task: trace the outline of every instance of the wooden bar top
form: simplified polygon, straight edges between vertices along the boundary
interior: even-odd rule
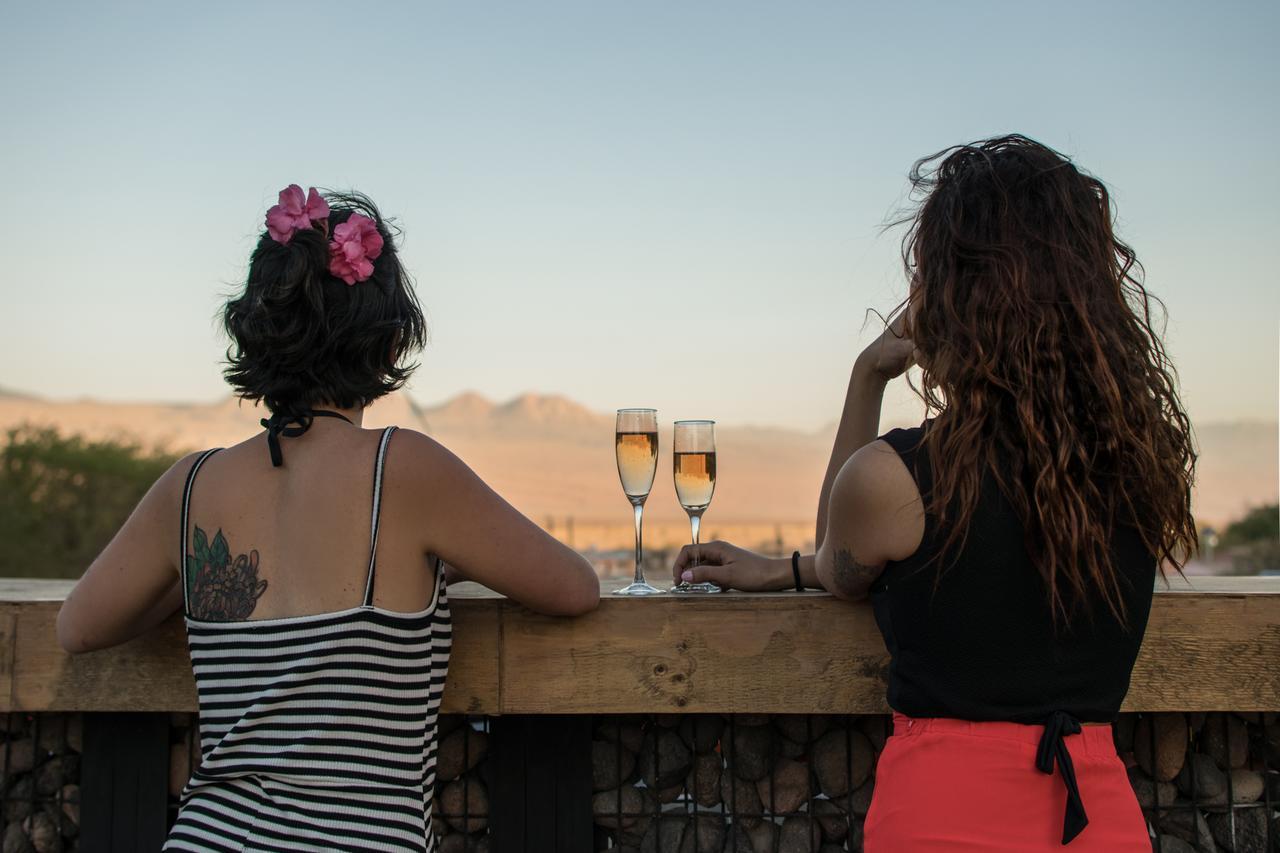
[[[601,606],[591,614],[569,619],[541,616],[475,583],[454,584],[448,591],[454,622],[454,644],[443,710],[448,713],[886,713],[885,692],[888,658],[868,605],[844,603],[822,592],[724,593],[716,595],[625,598],[608,594],[626,581],[604,581]],[[1280,710],[1280,578],[1194,578],[1158,584],[1147,633],[1124,708],[1137,711]],[[55,614],[73,582],[0,579],[0,711],[195,711],[196,698],[182,621],[177,615],[146,636],[118,648],[72,657],[57,647]]]

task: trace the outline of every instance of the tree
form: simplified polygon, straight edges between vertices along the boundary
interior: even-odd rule
[[[152,484],[177,458],[162,451],[144,451],[139,445],[118,441],[90,441],[78,436],[63,436],[53,429],[29,426],[8,430],[7,441],[0,448],[0,577],[78,578],[117,531]]]

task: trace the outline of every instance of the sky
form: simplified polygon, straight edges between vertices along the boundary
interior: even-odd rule
[[[1165,336],[1193,422],[1277,418],[1280,352],[1280,167],[1277,163],[1280,3],[872,3],[307,3],[3,4],[0,32],[0,157],[7,199],[0,209],[0,387],[60,398],[209,401],[229,393],[219,373],[226,344],[214,318],[242,276],[266,210],[287,183],[363,190],[404,228],[402,251],[433,330],[409,393],[426,404],[472,389],[499,401],[524,392],[560,393],[595,409],[655,405],[663,421],[688,418],[815,429],[837,419],[854,357],[879,332],[867,309],[890,310],[905,294],[897,233],[882,228],[904,205],[911,162],[951,144],[1017,130],[1054,146],[1103,179],[1114,193],[1120,235],[1137,249],[1151,289],[1169,308]],[[885,419],[909,422],[919,407],[901,386],[890,392]]]

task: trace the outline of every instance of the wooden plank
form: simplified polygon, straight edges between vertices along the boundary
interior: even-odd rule
[[[6,713],[13,709],[13,674],[16,657],[16,636],[17,612],[12,606],[0,605],[0,713]]]
[[[18,615],[13,697],[14,711],[196,711],[196,696],[182,619],[175,616],[149,634],[116,648],[80,655],[69,655],[60,648],[56,636],[57,602],[38,602],[22,606]]]
[[[868,606],[842,603],[822,593],[725,594],[702,597],[619,598],[606,595],[598,611],[573,620],[539,616],[475,584],[458,584],[448,590],[454,622],[454,647],[442,711],[447,713],[508,714],[669,712],[814,713],[883,713],[887,656]],[[1129,710],[1280,710],[1280,578],[1193,578],[1156,593],[1149,630],[1125,707]],[[176,617],[150,635],[116,649],[71,658],[57,647],[54,628],[60,593],[56,586],[24,583],[12,588],[13,600],[0,599],[0,702],[20,711],[78,710],[194,711],[196,702],[181,620]],[[3,673],[6,642],[12,671]]]
[[[1123,710],[1146,711],[1280,710],[1280,599],[1271,595],[1242,594],[1224,595],[1195,595],[1181,592],[1156,595],[1142,648],[1132,676]]]
[[[495,714],[500,712],[500,652],[501,624],[498,600],[455,597],[450,589],[450,607],[453,626],[449,671],[442,700],[441,713]]]
[[[176,615],[148,635],[118,647],[82,655],[68,655],[56,641],[57,601],[39,601],[10,606],[16,608],[11,710],[34,711],[197,711],[197,700],[182,618]],[[442,713],[490,714],[499,712],[498,641],[500,628],[497,602],[480,595],[450,602],[454,626],[450,673],[442,701]],[[0,643],[3,639],[4,620],[0,617]]]
[[[639,712],[884,713],[888,656],[868,606],[845,604],[825,595],[786,595],[623,598],[605,598],[596,612],[570,621],[540,616],[508,603],[504,612],[502,704],[503,713],[635,713]]]

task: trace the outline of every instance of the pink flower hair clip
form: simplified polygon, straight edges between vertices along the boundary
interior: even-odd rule
[[[384,241],[372,219],[359,213],[352,213],[346,221],[336,226],[329,244],[329,272],[350,286],[370,278],[374,270],[373,261],[379,257],[384,246]],[[282,244],[288,244],[296,231],[316,227],[327,236],[330,207],[313,186],[305,195],[299,185],[291,184],[279,193],[278,203],[269,209],[266,216],[266,227],[271,238]]]
[[[292,184],[279,192],[278,203],[269,209],[266,216],[266,224],[269,235],[280,244],[287,244],[298,230],[310,228],[317,222],[325,223],[324,229],[327,234],[327,221],[330,211],[327,203],[320,195],[315,188],[311,187],[305,197],[300,186]]]
[[[384,245],[384,240],[377,230],[375,221],[359,213],[352,213],[348,219],[334,228],[333,237],[329,244],[330,259],[329,270],[333,275],[350,285],[366,280],[372,276],[374,270],[373,261],[380,256]]]

